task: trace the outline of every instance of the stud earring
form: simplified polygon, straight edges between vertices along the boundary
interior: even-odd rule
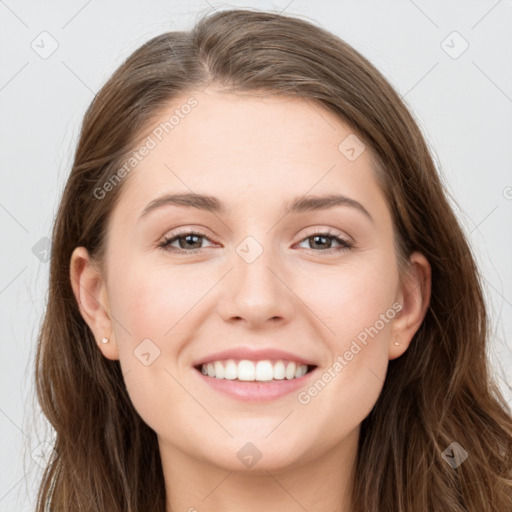
[[[104,344],[108,343],[109,341],[109,339],[105,337],[106,338],[102,338],[101,342]]]

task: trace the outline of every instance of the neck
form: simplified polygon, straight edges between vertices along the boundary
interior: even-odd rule
[[[359,427],[346,436],[340,444],[333,446],[316,448],[316,453],[301,453],[301,457],[292,465],[284,469],[265,468],[262,464],[256,464],[253,468],[243,471],[219,467],[203,459],[199,460],[160,439],[159,439],[167,496],[167,512],[215,512],[221,510],[225,512],[259,512],[263,510],[278,510],[282,512],[312,511],[333,512],[353,512],[351,496],[357,453]]]

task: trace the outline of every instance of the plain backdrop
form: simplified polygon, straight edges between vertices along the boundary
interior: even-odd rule
[[[93,96],[122,61],[146,40],[165,31],[190,29],[198,16],[216,8],[252,7],[301,16],[335,33],[359,50],[390,80],[416,117],[428,141],[453,202],[453,206],[467,234],[483,274],[493,333],[489,356],[504,395],[512,405],[512,36],[512,2],[503,0],[459,1],[293,1],[216,3],[211,0],[185,2],[98,0],[39,1],[0,0],[0,37],[1,167],[0,210],[1,247],[0,298],[1,329],[0,358],[0,512],[33,510],[36,487],[52,440],[34,400],[33,365],[36,340],[46,301],[48,277],[48,239],[58,202],[69,171],[82,117]]]

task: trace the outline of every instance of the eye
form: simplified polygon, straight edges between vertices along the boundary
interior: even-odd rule
[[[183,232],[169,238],[165,238],[163,242],[158,245],[160,247],[171,252],[174,252],[182,254],[189,253],[195,253],[199,252],[204,248],[200,247],[202,239],[211,240],[202,233],[198,232]],[[174,247],[170,245],[177,241],[180,247]]]
[[[194,231],[188,231],[169,237],[165,237],[163,241],[159,244],[159,247],[168,251],[180,254],[200,253],[204,247],[201,247],[203,239],[212,242],[205,234]],[[301,240],[300,244],[308,242],[314,247],[309,249],[315,251],[315,247],[323,250],[314,252],[325,252],[329,253],[347,250],[352,248],[353,244],[347,240],[329,231],[314,233]],[[338,244],[340,247],[332,247],[333,242]],[[177,242],[179,247],[171,245]]]
[[[319,252],[324,252],[341,251],[350,249],[353,247],[353,243],[333,233],[328,231],[329,232],[314,233],[303,239],[300,243],[308,242],[314,246],[318,247],[323,250]],[[341,246],[337,248],[332,246],[333,241]]]

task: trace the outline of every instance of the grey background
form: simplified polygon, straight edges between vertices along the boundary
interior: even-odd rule
[[[42,462],[47,455],[51,434],[45,427],[34,401],[33,372],[35,342],[44,309],[48,276],[47,241],[62,188],[69,171],[82,116],[92,97],[123,59],[150,37],[166,31],[189,29],[199,15],[214,8],[254,7],[303,16],[340,36],[371,60],[403,96],[426,135],[453,201],[453,205],[476,255],[484,277],[493,333],[489,356],[506,399],[512,405],[512,171],[512,3],[508,1],[328,1],[228,2],[113,1],[85,0],[39,2],[0,0],[0,47],[1,157],[0,219],[1,241],[0,306],[1,321],[0,368],[0,512],[32,510]],[[52,46],[59,45],[51,55]]]

